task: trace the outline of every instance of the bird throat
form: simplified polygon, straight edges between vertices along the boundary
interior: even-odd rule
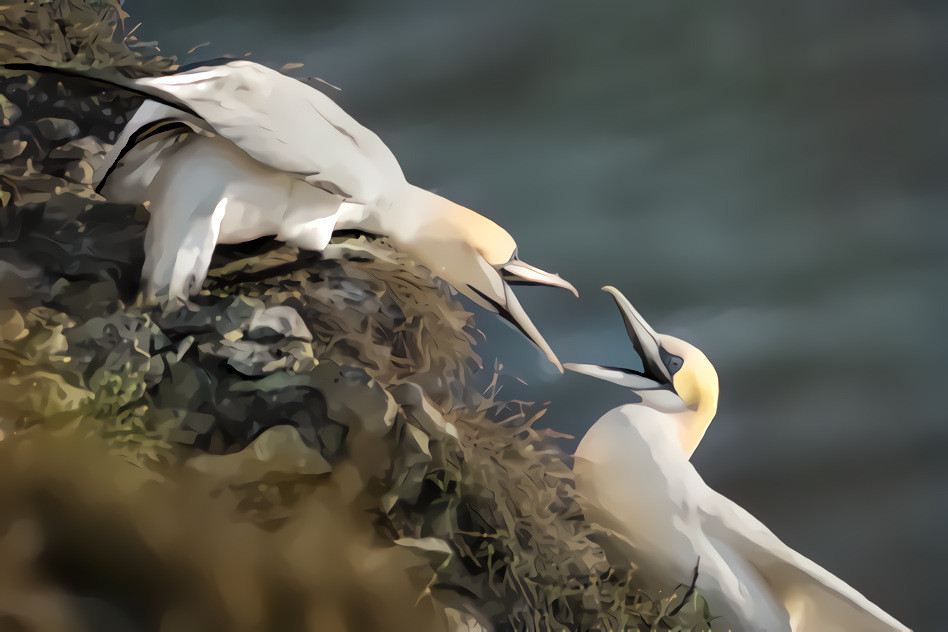
[[[689,409],[675,416],[678,423],[678,439],[685,454],[690,458],[701,441],[716,412],[717,398],[712,399],[706,398],[701,399],[696,409]]]

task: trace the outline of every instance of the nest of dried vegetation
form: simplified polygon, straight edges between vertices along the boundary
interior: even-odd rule
[[[115,89],[56,74],[2,71],[0,155],[0,499],[0,628],[23,630],[127,629],[132,630],[432,630],[472,618],[494,630],[707,629],[708,614],[695,596],[672,617],[679,595],[653,602],[636,590],[629,560],[608,559],[610,535],[585,522],[574,499],[568,459],[545,433],[535,430],[526,406],[495,401],[469,386],[479,360],[472,348],[472,318],[432,276],[379,239],[341,234],[323,255],[297,251],[268,239],[218,250],[205,290],[191,302],[144,306],[136,300],[147,211],[106,201],[90,190],[88,157],[108,144],[140,101]],[[67,68],[112,67],[128,74],[173,72],[175,62],[125,35],[123,13],[116,0],[14,2],[0,8],[0,63],[28,62]]]

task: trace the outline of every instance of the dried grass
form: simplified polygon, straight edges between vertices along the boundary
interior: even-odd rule
[[[608,557],[610,535],[585,522],[574,498],[568,459],[549,435],[534,430],[529,406],[494,401],[468,385],[479,360],[471,346],[473,322],[442,283],[380,239],[340,234],[322,255],[294,250],[268,239],[219,249],[203,291],[190,302],[145,306],[136,301],[147,211],[105,201],[89,189],[87,159],[112,138],[139,101],[111,89],[56,75],[3,71],[0,193],[0,450],[0,548],[11,562],[0,567],[0,624],[31,630],[93,629],[118,616],[133,629],[382,629],[435,629],[434,612],[451,606],[498,630],[707,630],[707,616],[699,597],[672,617],[677,595],[653,602],[635,590],[628,560]],[[119,66],[125,74],[166,72],[175,64],[125,37],[122,11],[115,1],[82,2],[15,2],[0,9],[0,64],[23,61],[67,67]]]

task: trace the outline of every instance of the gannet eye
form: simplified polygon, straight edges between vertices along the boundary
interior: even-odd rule
[[[668,369],[669,375],[674,375],[679,370],[680,370],[683,364],[683,359],[679,356],[668,353],[664,348],[659,348],[659,354],[661,359],[667,369]]]

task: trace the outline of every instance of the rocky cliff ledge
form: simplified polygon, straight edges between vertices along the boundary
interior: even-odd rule
[[[551,435],[531,428],[536,411],[520,403],[497,401],[469,386],[480,361],[472,348],[473,321],[443,284],[378,238],[340,234],[323,255],[297,251],[270,240],[218,248],[210,277],[193,301],[143,305],[137,299],[148,210],[109,203],[89,188],[89,157],[108,145],[139,102],[130,95],[62,75],[3,71],[0,188],[0,574],[0,630],[423,630],[484,628],[500,630],[706,630],[708,617],[700,598],[681,592],[653,602],[635,589],[634,574],[615,536],[585,522],[574,499],[568,460]],[[111,64],[130,74],[172,72],[175,62],[127,35],[118,1],[14,2],[0,8],[0,63],[23,61],[81,68]]]

